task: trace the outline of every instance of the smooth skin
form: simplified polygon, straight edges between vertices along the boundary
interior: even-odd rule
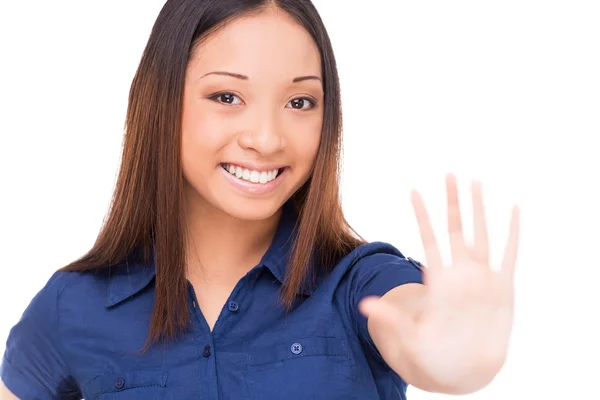
[[[19,400],[18,398],[7,389],[3,383],[0,383],[0,400]]]

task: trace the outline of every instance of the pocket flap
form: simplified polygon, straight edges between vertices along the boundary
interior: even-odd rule
[[[99,376],[90,381],[88,386],[93,398],[105,393],[117,392],[129,389],[143,387],[152,387],[150,386],[162,387],[166,386],[168,373],[163,371],[154,371],[142,370],[140,371],[116,372]]]
[[[334,356],[349,357],[345,340],[334,337],[309,337],[290,340],[285,343],[280,343],[269,346],[251,353],[249,357],[249,365],[258,365],[284,361],[290,359],[311,356]]]

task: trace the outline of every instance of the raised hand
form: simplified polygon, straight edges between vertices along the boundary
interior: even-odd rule
[[[463,387],[456,392],[468,392],[479,388],[482,383],[473,381],[471,389],[469,379],[477,381],[477,376],[493,377],[505,362],[513,321],[513,282],[518,243],[519,223],[519,209],[515,206],[513,210],[508,241],[500,270],[490,268],[488,239],[480,183],[474,182],[472,186],[474,217],[474,241],[472,245],[467,244],[463,235],[456,180],[453,175],[447,175],[448,227],[452,258],[452,265],[444,266],[422,198],[415,190],[411,196],[424,247],[427,266],[424,270],[425,291],[418,291],[422,294],[417,313],[399,303],[386,299],[387,295],[379,299],[365,299],[360,305],[361,311],[385,330],[385,334],[377,334],[376,344],[394,369],[416,371],[430,381],[439,383],[441,387]]]

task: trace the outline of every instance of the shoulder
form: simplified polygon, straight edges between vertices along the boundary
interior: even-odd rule
[[[92,296],[105,296],[110,279],[111,271],[107,268],[102,270],[81,272],[77,271],[69,271],[59,270],[54,272],[44,288],[57,297],[57,301],[61,304],[62,302],[71,300],[75,297],[81,300],[83,296],[88,298]]]
[[[92,280],[90,274],[58,270],[52,273],[45,283],[37,292],[26,307],[18,321],[10,329],[0,370],[1,378],[5,385],[19,398],[62,398],[59,393],[63,389],[75,390],[69,378],[69,357],[65,358],[64,344],[70,342],[70,338],[63,335],[63,318],[81,322],[81,315],[86,315],[81,306],[89,298],[85,290],[90,289]],[[79,291],[73,304],[78,304],[78,314],[68,314],[64,312],[63,303],[65,295],[71,295],[74,291]]]
[[[102,283],[106,284],[109,275],[108,271],[88,271],[84,272],[61,270],[56,270],[51,275],[41,290],[50,292],[59,296],[66,291],[68,292],[74,290],[86,290],[86,289]]]
[[[379,267],[386,265],[400,265],[408,267],[411,269],[421,270],[421,264],[417,261],[410,257],[405,256],[399,249],[390,243],[379,241],[364,243],[357,247],[343,258],[336,267],[345,271],[369,269]]]
[[[358,304],[364,298],[370,296],[382,296],[391,290],[401,285],[413,283],[423,284],[422,265],[410,257],[406,257],[400,250],[390,243],[382,242],[371,242],[359,246],[345,256],[336,266],[326,282],[330,285],[334,292],[335,299],[348,323],[361,337],[368,338],[367,320],[358,310]]]
[[[80,304],[84,304],[90,298],[103,292],[106,297],[107,278],[108,274],[103,272],[81,272],[57,270],[53,272],[42,287],[38,289],[35,295],[24,312],[23,317],[31,317],[40,321],[47,320],[57,320],[60,312],[65,302],[75,301]]]
[[[422,282],[422,271],[421,264],[412,258],[406,256],[395,246],[386,242],[376,241],[363,244],[357,247],[337,262],[327,277],[322,278],[324,284],[332,285],[338,291],[349,290],[355,292],[362,288],[375,285],[382,288],[410,282]]]

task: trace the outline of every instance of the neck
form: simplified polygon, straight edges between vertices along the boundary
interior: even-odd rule
[[[199,282],[228,284],[232,282],[236,282],[258,263],[270,245],[274,237],[281,214],[281,209],[271,217],[265,220],[253,221],[242,220],[231,216],[209,205],[197,203],[187,209],[188,224],[187,273],[189,277]]]

